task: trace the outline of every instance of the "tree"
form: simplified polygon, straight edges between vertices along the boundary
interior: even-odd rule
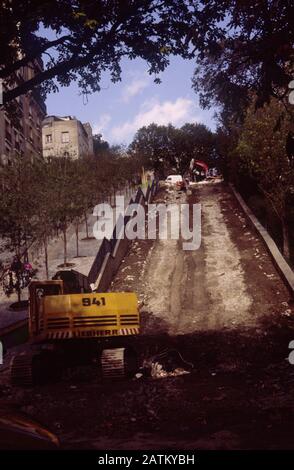
[[[288,200],[293,197],[294,189],[294,168],[287,154],[285,144],[287,134],[291,125],[291,121],[289,115],[285,115],[278,128],[276,126],[277,121],[282,114],[284,109],[283,104],[277,100],[272,99],[269,105],[265,105],[262,109],[255,111],[255,102],[252,103],[247,112],[244,123],[236,150],[235,155],[239,160],[238,165],[241,170],[245,170],[248,176],[256,182],[258,188],[272,208],[279,219],[281,224],[283,235],[283,252],[286,257],[289,257],[289,238],[287,218],[288,214],[287,212]]]
[[[288,85],[293,76],[293,62],[294,24],[292,19],[294,11],[293,2],[285,0],[280,2],[257,0],[240,1],[230,0],[213,0],[209,2],[196,2],[203,5],[203,9],[194,15],[200,21],[192,34],[192,42],[197,50],[197,66],[194,77],[193,84],[195,91],[199,91],[201,105],[206,108],[219,105],[236,118],[243,118],[246,108],[250,101],[250,94],[253,90],[257,97],[255,104],[257,108],[268,102],[272,96],[281,99],[288,94]]]
[[[293,5],[292,0],[276,1],[252,0],[197,0],[99,0],[88,1],[76,0],[24,0],[6,0],[1,4],[0,23],[0,76],[8,85],[4,95],[4,103],[8,104],[11,100],[41,85],[42,94],[54,90],[58,85],[68,86],[72,80],[76,80],[84,94],[100,90],[101,75],[106,71],[110,72],[112,81],[121,80],[121,60],[126,57],[132,59],[139,57],[148,63],[149,71],[159,81],[158,75],[168,64],[170,54],[179,55],[185,58],[197,57],[197,67],[193,83],[195,90],[201,92],[201,104],[206,107],[225,103],[228,110],[239,114],[248,103],[248,90],[254,90],[258,96],[257,107],[268,101],[271,96],[284,96],[289,82],[293,77],[293,44],[294,40]],[[20,82],[15,75],[25,65],[34,70],[32,77]],[[44,72],[39,69],[37,62],[42,55],[46,60]]]
[[[93,157],[75,160],[57,157],[49,161],[36,158],[32,161],[27,158],[14,157],[10,165],[0,166],[0,183],[1,195],[0,218],[0,235],[4,242],[4,248],[11,251],[21,268],[13,271],[11,279],[6,276],[5,288],[7,293],[11,292],[11,288],[16,289],[20,297],[21,289],[25,286],[24,280],[28,278],[28,272],[23,269],[21,261],[31,244],[40,244],[44,248],[46,273],[49,278],[48,244],[53,234],[58,230],[62,230],[64,245],[64,256],[63,265],[68,266],[67,245],[67,234],[70,224],[74,224],[76,231],[76,238],[77,256],[79,256],[79,248],[78,229],[82,218],[87,219],[90,210],[103,199],[103,196],[123,187],[132,179],[133,172],[137,170],[135,160],[123,153],[121,148],[114,150],[110,148],[107,155],[97,158]]]
[[[80,194],[79,188],[82,187],[83,179],[83,174],[79,173],[79,161],[74,161],[67,158],[56,158],[51,161],[48,168],[48,176],[47,180],[51,188],[51,195],[53,203],[52,214],[52,219],[55,223],[55,227],[62,231],[64,244],[64,259],[63,266],[68,266],[67,243],[67,232],[71,223],[75,222],[77,217],[79,217],[83,214],[84,206],[84,201]]]
[[[35,238],[38,231],[38,221],[34,216],[38,209],[39,200],[36,197],[36,191],[37,185],[33,176],[34,168],[31,162],[26,159],[13,158],[10,165],[0,167],[1,200],[0,215],[0,235],[4,243],[4,250],[10,251],[13,255],[14,261],[10,270],[5,278],[3,286],[5,291],[8,295],[15,290],[18,295],[18,300],[20,303],[21,295],[21,291],[26,285],[29,280],[28,273],[30,272],[24,270],[21,259],[27,251],[29,245]]]
[[[101,181],[101,175],[105,169],[102,161],[104,153],[102,153],[98,159],[89,157],[75,162],[77,172],[79,181],[78,192],[78,205],[81,209],[75,220],[76,224],[77,254],[78,257],[78,231],[77,233],[78,225],[83,217],[85,223],[86,233],[86,239],[90,239],[88,223],[88,213],[98,202],[104,189],[104,185]]]
[[[94,154],[97,158],[98,157],[101,155],[107,154],[110,148],[109,143],[106,141],[104,141],[101,134],[96,134],[94,135],[93,136],[93,142]]]
[[[231,173],[231,168],[229,164],[229,158],[228,158],[231,154],[232,150],[236,148],[237,142],[237,136],[233,134],[233,131],[234,130],[219,126],[215,133],[215,151],[217,156],[218,166],[225,180],[229,180],[234,181],[234,179]]]
[[[187,123],[180,128],[176,128],[170,124],[167,126],[159,126],[153,123],[138,130],[130,147],[131,153],[140,157],[143,166],[154,170],[163,177],[168,173],[175,172],[184,174],[188,170],[191,159],[194,158],[203,160],[209,164],[215,163],[215,144],[214,135],[205,125],[196,123]]]
[[[20,2],[16,0],[2,1],[0,17],[0,41],[1,47],[0,64],[0,78],[7,82],[8,86],[4,93],[4,104],[40,85],[43,93],[55,90],[57,85],[68,86],[72,80],[76,80],[83,93],[99,91],[102,72],[109,71],[113,82],[120,80],[121,71],[120,62],[125,57],[132,59],[139,57],[148,63],[149,73],[157,75],[169,64],[168,55],[177,53],[183,57],[192,57],[189,49],[183,38],[191,26],[191,17],[188,3],[181,0],[110,0],[95,0],[86,2],[81,0],[27,0]],[[30,66],[35,73],[24,81],[17,80],[15,74],[23,66]],[[36,62],[41,56],[46,57],[45,69],[41,72]]]
[[[28,159],[11,158],[11,165],[0,167],[1,189],[0,226],[0,233],[4,240],[5,244],[5,248],[13,252],[16,256],[20,256],[34,238],[37,226],[37,222],[34,217],[38,203],[36,196],[36,185],[32,177],[33,171],[33,165]]]
[[[171,124],[167,126],[159,125],[153,123],[138,129],[130,146],[131,153],[140,157],[141,165],[147,168],[155,170],[158,174],[162,176],[176,166],[176,162],[174,152],[172,145],[173,137],[175,129]]]
[[[204,124],[198,123],[187,123],[179,129],[183,137],[181,145],[182,151],[184,155],[183,160],[186,168],[188,167],[191,159],[193,158],[205,161],[209,166],[216,165],[215,142],[215,137],[213,133]]]
[[[54,163],[53,165],[48,161],[35,158],[33,166],[33,171],[32,176],[35,188],[34,197],[38,202],[34,212],[34,217],[36,221],[35,239],[35,243],[40,243],[44,250],[44,258],[46,274],[46,277],[49,278],[49,270],[48,247],[49,241],[56,229],[55,210],[55,184]]]

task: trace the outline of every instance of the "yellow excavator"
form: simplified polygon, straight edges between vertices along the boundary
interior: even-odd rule
[[[97,373],[106,378],[124,377],[133,374],[137,367],[137,359],[135,350],[130,343],[129,338],[139,334],[139,318],[138,303],[136,294],[127,292],[65,294],[63,280],[50,280],[46,281],[31,281],[29,288],[29,324],[30,350],[15,356],[11,363],[11,382],[15,385],[25,385],[29,386],[59,380],[64,370],[81,365],[93,364],[97,366]]]

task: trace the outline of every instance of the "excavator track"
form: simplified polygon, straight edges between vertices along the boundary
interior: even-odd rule
[[[12,359],[10,371],[11,383],[16,386],[33,386],[33,360],[34,354],[22,354],[16,356]]]
[[[54,382],[60,378],[62,373],[62,367],[58,356],[50,351],[35,351],[30,353],[23,353],[14,357],[11,362],[10,369],[10,374],[11,384],[15,386],[31,386]]]
[[[101,357],[102,377],[105,379],[121,378],[128,377],[133,377],[137,370],[138,365],[138,361],[137,354],[132,348],[128,347],[123,348],[103,349]]]

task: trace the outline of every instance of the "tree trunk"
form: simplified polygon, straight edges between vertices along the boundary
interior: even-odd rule
[[[289,259],[290,257],[290,251],[289,232],[289,228],[284,218],[282,221],[283,240],[283,254],[285,258]]]
[[[43,241],[44,247],[45,261],[46,277],[48,280],[49,278],[49,274],[48,257],[48,248],[47,237],[45,236]]]
[[[20,285],[17,289],[18,303],[19,305],[21,301],[21,290]],[[20,283],[20,280],[19,281]]]
[[[66,225],[63,229],[64,246],[64,265],[68,264],[67,263],[67,228]]]
[[[76,257],[79,257],[79,236],[78,238],[79,232],[79,225],[77,222],[75,229],[76,227]]]
[[[87,214],[85,211],[84,216],[85,220],[86,236],[87,240],[89,238],[89,234],[88,223]]]

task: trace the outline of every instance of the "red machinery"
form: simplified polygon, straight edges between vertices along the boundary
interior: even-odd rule
[[[192,157],[190,164],[190,172],[193,179],[197,180],[204,179],[206,176],[209,168],[207,164],[204,162],[200,160],[196,160],[193,158]]]

